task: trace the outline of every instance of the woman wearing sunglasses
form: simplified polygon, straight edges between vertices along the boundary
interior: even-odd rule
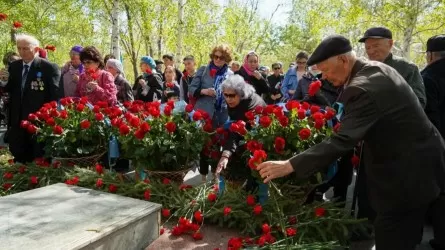
[[[99,101],[104,101],[111,105],[115,105],[117,102],[117,96],[116,98],[117,91],[116,86],[114,82],[114,77],[108,72],[104,70],[104,64],[103,59],[99,51],[93,46],[89,46],[84,48],[80,53],[80,59],[84,67],[84,72],[80,76],[77,86],[76,91],[76,97],[82,97],[87,96],[90,103],[94,104]]]
[[[244,79],[238,75],[232,75],[222,85],[221,87],[223,95],[228,107],[228,113],[230,121],[237,121],[241,120],[246,122],[247,129],[250,129],[248,120],[245,114],[249,111],[253,111],[258,106],[265,106],[266,104],[262,98],[257,94],[255,93],[255,89],[250,85],[245,83]],[[229,164],[226,178],[227,177],[232,180],[244,180],[250,176],[250,170],[245,161],[242,160],[242,155],[245,149],[239,145],[243,137],[237,133],[230,131],[229,138],[223,148],[223,153],[217,166],[216,175],[220,174],[222,170],[226,169]],[[233,168],[229,166],[234,166]]]
[[[196,101],[194,108],[196,110],[202,110],[208,113],[212,119],[214,128],[222,126],[227,119],[227,106],[221,89],[221,85],[228,76],[234,73],[229,69],[228,65],[232,60],[232,53],[230,48],[226,45],[220,45],[215,47],[214,47],[210,55],[211,60],[208,65],[199,68],[189,87],[189,93]],[[209,170],[208,158],[202,152],[200,160],[200,172],[202,176],[202,180],[205,181]],[[216,167],[217,166],[212,166],[212,173]]]

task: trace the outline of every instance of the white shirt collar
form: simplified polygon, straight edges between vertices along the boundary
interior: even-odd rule
[[[25,63],[23,60],[23,66],[28,65],[30,69],[32,62],[33,64],[34,59],[32,60],[28,63]]]

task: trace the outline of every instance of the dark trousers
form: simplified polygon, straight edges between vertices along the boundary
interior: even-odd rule
[[[430,204],[425,204],[416,209],[408,210],[401,209],[390,213],[377,213],[374,223],[376,250],[415,250],[417,244],[421,241],[422,235],[422,229],[424,225],[424,220]]]
[[[428,213],[428,216],[431,217],[432,224],[434,232],[434,244],[437,250],[445,250],[445,193],[442,193],[439,197],[438,199],[431,203]]]
[[[200,156],[199,167],[199,171],[201,175],[207,175],[209,171],[209,165],[211,165],[212,172],[213,174],[216,170],[216,165],[214,164],[210,164],[210,157],[206,155],[202,152],[201,152]]]
[[[333,187],[334,195],[334,199],[339,202],[345,202],[347,197],[348,186],[351,184],[353,172],[353,168],[351,160],[354,154],[353,149],[348,154],[340,158],[337,165],[338,169],[336,174],[331,180]]]
[[[357,218],[368,218],[368,219],[372,224],[376,217],[376,213],[372,207],[371,207],[368,196],[367,177],[367,176],[363,162],[364,162],[364,154],[362,154],[360,163],[359,168],[356,185],[355,187],[357,190],[357,197],[358,209]]]
[[[30,134],[19,126],[12,126],[9,130],[8,138],[9,142],[9,149],[14,158],[14,162],[27,163],[32,162],[35,158],[42,157],[44,154],[43,148],[43,144],[37,142],[35,135]]]

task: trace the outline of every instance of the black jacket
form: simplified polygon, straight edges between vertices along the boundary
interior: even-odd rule
[[[138,77],[135,81],[135,83],[132,90],[136,90],[135,100],[140,100],[144,102],[152,102],[155,100],[161,100],[162,98],[162,88],[163,84],[161,79],[161,75],[157,73],[149,75],[144,74]],[[139,79],[144,79],[146,82],[149,89],[147,94],[143,96],[143,89],[139,83]]]
[[[269,86],[269,92],[265,98],[268,104],[275,104],[280,102],[281,98],[280,98],[276,100],[275,101],[271,99],[271,95],[274,95],[281,94],[281,85],[284,79],[284,75],[280,74],[279,76],[275,76],[274,74],[271,75],[267,77],[267,82]]]
[[[321,75],[314,76],[308,72],[299,80],[297,88],[295,93],[292,99],[295,100],[309,102],[307,103],[318,105],[323,107],[327,106],[331,106],[337,100],[338,94],[338,89],[329,82],[325,80],[320,80],[322,84],[320,89],[315,96],[309,96],[308,89],[309,91],[309,86],[312,82],[316,80],[321,79]]]
[[[434,124],[441,134],[444,139],[445,137],[445,58],[433,63],[429,65],[421,72],[425,88],[427,102],[426,104],[425,111],[430,121]]]
[[[382,63],[358,59],[352,70],[350,78],[338,100],[344,105],[344,115],[341,120],[340,130],[318,144],[290,159],[291,164],[297,176],[307,177],[325,167],[347,153],[360,141],[364,140],[364,164],[367,176],[367,183],[370,203],[377,213],[396,213],[407,210],[415,209],[428,204],[438,197],[439,193],[445,186],[445,144],[437,129],[432,125],[411,88],[399,73],[394,69]]]
[[[32,63],[28,73],[23,91],[21,87],[22,81],[23,60],[18,60],[10,64],[8,82],[6,89],[10,96],[10,110],[9,123],[10,127],[9,136],[9,147],[12,154],[17,160],[28,161],[43,154],[42,148],[36,143],[35,139],[28,135],[26,131],[20,127],[20,122],[27,119],[29,114],[38,111],[45,103],[59,100],[61,93],[59,88],[60,76],[60,71],[57,66],[36,56]]]
[[[263,74],[261,79],[258,80],[258,79],[253,76],[247,75],[249,74],[245,71],[244,67],[241,67],[239,71],[235,72],[235,74],[241,75],[247,83],[251,84],[255,89],[257,94],[260,96],[261,96],[264,94],[268,94],[269,92],[269,86],[267,82],[266,76]]]
[[[257,94],[254,93],[250,98],[239,101],[241,102],[237,106],[232,108],[228,106],[228,115],[230,120],[234,122],[241,120],[245,121],[248,126],[247,120],[248,121],[245,115],[246,112],[254,110],[258,106],[265,106],[266,104],[262,98]],[[230,132],[229,138],[223,148],[224,150],[228,150],[234,153],[239,144],[240,140],[242,140],[242,136],[236,133]],[[249,127],[246,128],[249,129]]]

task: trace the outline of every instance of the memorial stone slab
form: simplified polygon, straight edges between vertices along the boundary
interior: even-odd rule
[[[152,242],[159,237],[160,217],[161,205],[149,202],[75,186],[69,186],[61,183],[0,198],[0,250],[22,250],[26,249],[41,250],[72,250],[76,249],[85,250],[139,250],[144,249]]]

